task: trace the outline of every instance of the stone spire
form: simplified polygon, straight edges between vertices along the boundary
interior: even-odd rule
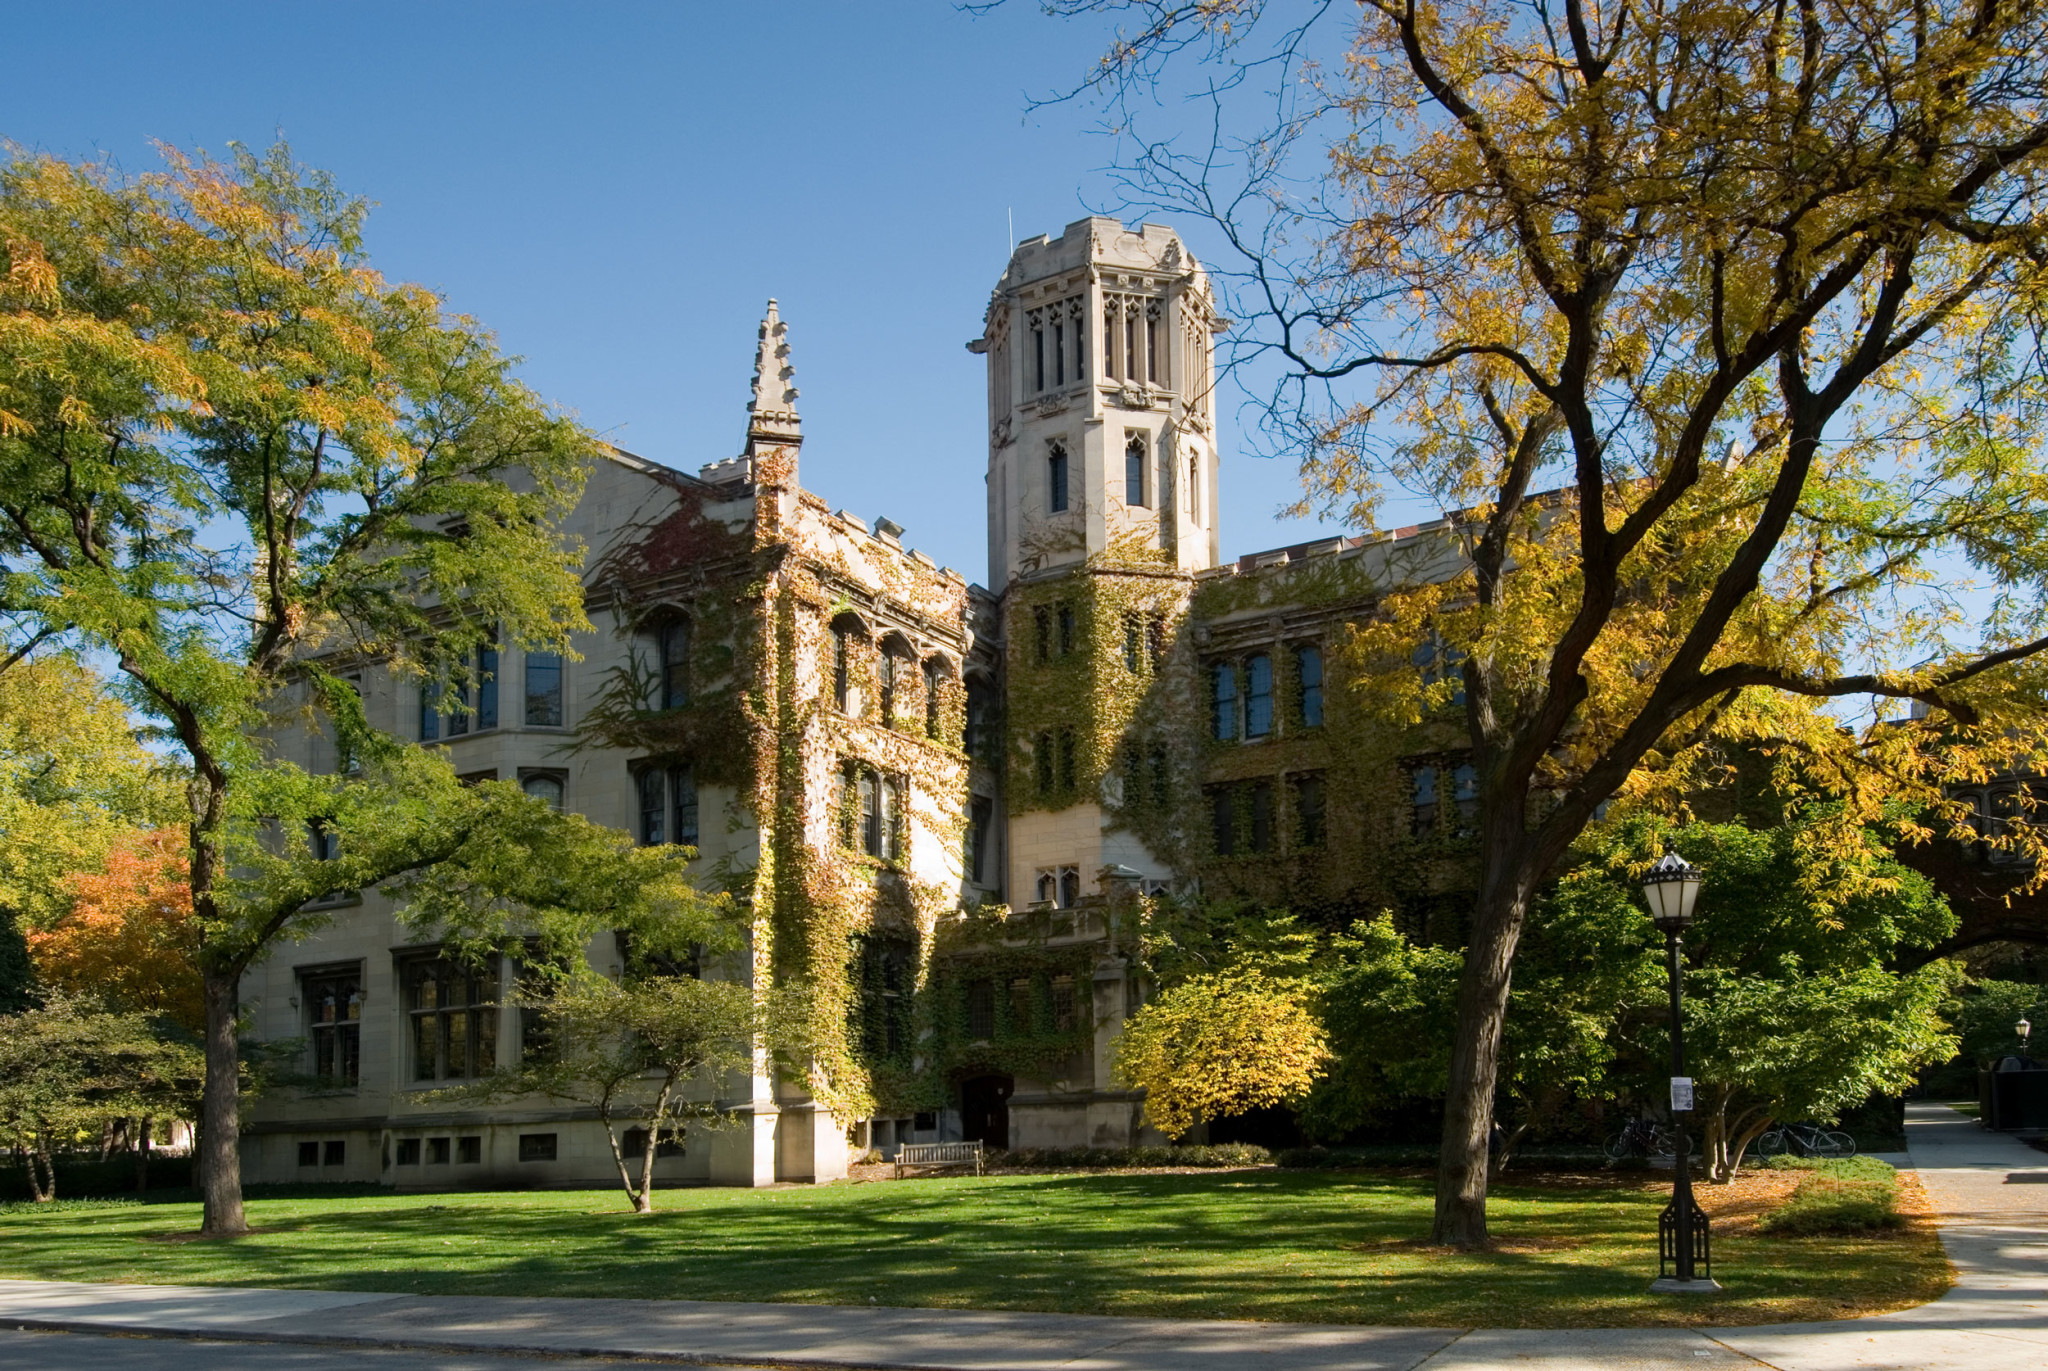
[[[759,330],[759,344],[750,403],[747,450],[751,457],[760,446],[799,446],[803,438],[795,402],[800,394],[794,384],[786,326],[780,319],[776,301],[771,298]]]

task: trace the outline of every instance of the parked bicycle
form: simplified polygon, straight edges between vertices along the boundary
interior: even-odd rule
[[[1629,1122],[1606,1146],[1606,1155],[1611,1162],[1629,1158],[1670,1158],[1677,1154],[1678,1130],[1646,1118],[1637,1118]]]
[[[1794,1123],[1782,1125],[1763,1134],[1757,1141],[1756,1148],[1758,1155],[1766,1159],[1783,1155],[1834,1159],[1851,1156],[1857,1151],[1854,1139],[1845,1132],[1826,1130],[1815,1124]]]

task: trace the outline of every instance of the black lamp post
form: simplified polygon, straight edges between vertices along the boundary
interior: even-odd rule
[[[1721,1288],[1711,1277],[1710,1237],[1708,1219],[1696,1207],[1690,1187],[1689,1160],[1691,1145],[1686,1126],[1693,1109],[1693,1085],[1684,1068],[1681,1008],[1681,936],[1690,924],[1701,883],[1700,872],[1669,851],[1645,875],[1644,894],[1657,928],[1665,934],[1671,1020],[1671,1111],[1677,1131],[1673,1199],[1660,1218],[1660,1275],[1651,1288],[1657,1291],[1698,1292]]]
[[[2031,1026],[2029,1020],[2022,1016],[2015,1025],[2015,1029],[2020,1045],[2020,1056],[2023,1060],[2027,1059],[2028,1054]]]

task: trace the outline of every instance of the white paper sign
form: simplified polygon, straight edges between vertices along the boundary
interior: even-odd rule
[[[1670,1078],[1671,1106],[1672,1111],[1691,1111],[1694,1107],[1694,1086],[1691,1078],[1674,1077]]]

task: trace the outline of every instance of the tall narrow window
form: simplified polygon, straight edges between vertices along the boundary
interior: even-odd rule
[[[1055,779],[1055,762],[1053,740],[1051,732],[1041,732],[1037,737],[1034,757],[1036,789],[1039,796],[1043,797],[1052,795]]]
[[[1411,798],[1413,830],[1418,836],[1431,834],[1436,828],[1438,809],[1438,772],[1434,766],[1419,766],[1413,770],[1411,780]]]
[[[1153,384],[1163,384],[1164,377],[1161,364],[1160,327],[1160,307],[1155,300],[1147,305],[1145,326],[1147,377]]]
[[[1143,434],[1131,434],[1127,441],[1125,457],[1125,503],[1133,507],[1145,507],[1147,503],[1145,491],[1146,451],[1146,442]]]
[[[1124,313],[1124,344],[1126,359],[1125,374],[1134,381],[1140,378],[1137,326],[1137,310],[1134,303],[1126,306]]]
[[[902,664],[897,654],[885,643],[881,652],[879,664],[881,676],[882,720],[885,725],[893,725],[898,711],[899,699],[899,683]]]
[[[673,842],[694,847],[698,841],[698,797],[693,768],[687,764],[670,768],[669,774],[673,805]]]
[[[1155,673],[1160,672],[1165,646],[1165,634],[1164,615],[1157,613],[1147,615],[1147,653],[1150,670]]]
[[[941,688],[941,673],[936,662],[928,660],[923,664],[923,673],[925,716],[925,730],[928,737],[937,738],[941,731]]]
[[[1076,745],[1074,732],[1070,729],[1061,729],[1059,736],[1059,787],[1062,791],[1071,793],[1076,787]]]
[[[1073,331],[1073,378],[1078,382],[1086,377],[1085,353],[1085,308],[1083,300],[1077,297],[1067,303]]]
[[[691,628],[688,620],[676,620],[663,628],[660,634],[660,709],[672,709],[687,705],[689,698],[689,661],[691,642]]]
[[[882,815],[878,775],[870,769],[862,768],[859,773],[857,781],[862,851],[871,856],[880,856],[882,845]]]
[[[524,721],[528,726],[559,727],[563,723],[562,654],[547,652],[529,652],[525,659],[525,688]]]
[[[835,705],[842,713],[849,712],[850,670],[850,631],[846,627],[834,625],[833,634],[833,686]]]
[[[422,683],[419,689],[419,737],[422,742],[437,741],[440,736],[440,715],[439,710],[442,687],[438,681],[428,681]]]
[[[1200,479],[1199,470],[1199,458],[1191,457],[1188,464],[1187,493],[1187,509],[1190,522],[1201,524],[1199,490]]]
[[[1058,648],[1061,656],[1070,655],[1076,648],[1076,622],[1074,610],[1070,605],[1060,604],[1057,610],[1058,636]]]
[[[1238,735],[1238,694],[1235,663],[1220,662],[1212,665],[1212,734],[1215,739],[1221,741],[1234,740]]]
[[[1155,807],[1163,810],[1167,807],[1170,796],[1170,774],[1167,754],[1164,746],[1154,746],[1150,755],[1150,773],[1152,802]]]
[[[1048,496],[1047,507],[1049,513],[1065,512],[1068,508],[1068,461],[1065,449],[1060,444],[1053,444],[1050,450],[1047,463],[1048,479]]]
[[[1459,818],[1459,836],[1469,836],[1477,820],[1479,807],[1479,792],[1476,768],[1468,763],[1455,768],[1452,775],[1453,799]]]
[[[992,689],[983,677],[977,676],[969,680],[966,691],[966,713],[963,746],[970,757],[990,762],[995,761],[997,739],[995,706]]]
[[[1249,796],[1250,822],[1249,847],[1252,852],[1263,853],[1271,851],[1273,846],[1273,787],[1271,781],[1262,780],[1251,783]]]
[[[1323,660],[1320,646],[1303,644],[1295,649],[1295,657],[1300,721],[1304,727],[1320,727],[1323,721]]]
[[[308,1014],[312,1055],[312,1074],[331,1084],[356,1085],[359,1079],[362,1002],[359,973],[353,970],[343,973],[309,975],[302,981],[301,994]]]
[[[1126,744],[1123,750],[1123,787],[1122,798],[1124,807],[1128,812],[1138,809],[1143,801],[1143,788],[1142,755],[1136,744]]]
[[[1064,386],[1066,379],[1066,332],[1064,322],[1056,320],[1053,325],[1054,367],[1055,385]]]
[[[1035,632],[1036,660],[1041,664],[1049,661],[1051,656],[1051,626],[1050,611],[1044,605],[1033,608],[1033,616]]]
[[[879,777],[877,781],[878,825],[877,847],[872,854],[884,860],[893,861],[901,856],[903,835],[902,790],[899,781],[893,777]]]
[[[640,770],[636,778],[639,814],[639,843],[648,846],[658,845],[667,841],[665,784],[666,779],[664,770],[655,766]]]
[[[1104,324],[1103,337],[1105,341],[1102,353],[1104,366],[1104,377],[1117,380],[1116,351],[1112,341],[1116,335],[1115,323],[1118,308],[1113,299],[1106,303],[1103,320]]]
[[[969,880],[978,885],[984,884],[992,822],[992,801],[984,797],[974,797],[971,802],[966,838],[966,866]]]
[[[1124,660],[1127,670],[1134,674],[1141,670],[1143,622],[1142,616],[1134,611],[1128,611],[1123,615],[1124,629]]]
[[[478,649],[476,663],[476,727],[480,730],[495,729],[498,725],[498,668],[499,654],[495,647],[485,647]]]
[[[1265,654],[1256,654],[1246,660],[1245,736],[1249,739],[1267,737],[1273,730],[1273,678],[1271,658]]]
[[[1035,318],[1031,329],[1034,354],[1034,391],[1043,391],[1046,387],[1046,355],[1044,329]]]
[[[1233,788],[1219,785],[1210,791],[1213,848],[1217,856],[1233,855],[1236,844],[1236,831],[1235,796]]]
[[[1325,819],[1326,805],[1324,783],[1322,776],[1297,777],[1294,782],[1294,837],[1296,846],[1303,848],[1318,848],[1324,845]]]
[[[1059,908],[1070,909],[1076,905],[1080,896],[1080,881],[1078,869],[1074,867],[1064,867],[1059,874]]]

